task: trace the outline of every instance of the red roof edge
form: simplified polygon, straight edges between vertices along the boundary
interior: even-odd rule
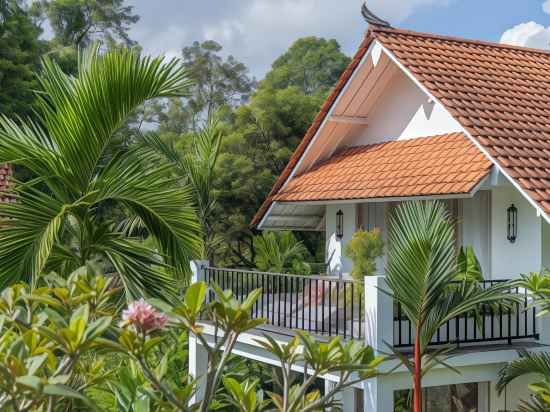
[[[273,198],[285,183],[319,129],[339,95],[346,85],[361,62],[374,38],[372,30],[369,29],[350,63],[341,76],[331,93],[327,98],[316,117],[304,136],[301,142],[295,150],[285,168],[276,181],[269,194],[253,218],[250,225],[253,229],[257,227],[273,202]]]

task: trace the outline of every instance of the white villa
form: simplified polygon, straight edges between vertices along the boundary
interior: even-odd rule
[[[387,352],[385,341],[406,352],[410,350],[415,334],[394,303],[377,288],[384,285],[384,261],[379,262],[379,276],[365,277],[365,290],[357,291],[358,286],[348,278],[352,263],[341,252],[356,230],[378,227],[386,238],[389,212],[396,203],[414,199],[442,199],[456,218],[456,246],[471,244],[482,266],[487,284],[550,266],[550,52],[408,31],[372,23],[354,58],[303,139],[252,223],[260,230],[298,230],[325,231],[328,275],[305,277],[214,268],[206,262],[194,262],[195,278],[214,281],[243,295],[251,285],[265,289],[254,313],[269,319],[269,326],[255,333],[243,335],[234,353],[273,365],[275,361],[253,341],[267,331],[283,342],[298,328],[323,337],[339,335],[346,339],[363,339],[378,351]],[[433,345],[452,344],[458,346],[450,363],[461,371],[459,375],[445,368],[431,370],[425,379],[425,411],[463,411],[493,412],[516,409],[519,399],[529,397],[526,380],[515,382],[499,397],[494,389],[500,367],[517,356],[517,349],[540,350],[550,343],[550,321],[536,315],[537,309],[530,306],[527,294],[523,305],[510,313],[487,310],[481,321],[467,317],[456,319],[438,332]],[[341,396],[345,411],[394,412],[403,390],[412,388],[411,375],[403,368],[371,380]],[[190,348],[191,373],[199,377],[206,366],[204,349],[191,337]],[[395,364],[388,361],[381,368],[391,370]],[[327,386],[339,377],[325,376]]]

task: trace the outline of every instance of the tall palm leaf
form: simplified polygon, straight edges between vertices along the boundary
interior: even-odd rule
[[[509,285],[502,284],[484,290],[473,282],[465,281],[457,285],[453,283],[457,276],[457,265],[453,225],[443,204],[439,202],[424,202],[417,201],[403,203],[397,207],[390,221],[389,252],[386,280],[394,300],[400,303],[405,314],[415,328],[414,360],[410,361],[401,355],[400,358],[413,374],[414,392],[413,390],[414,412],[421,412],[422,376],[437,364],[445,364],[438,356],[446,353],[445,349],[429,354],[427,348],[437,330],[447,322],[458,316],[474,310],[482,303],[501,302],[511,298],[507,292]]]
[[[0,288],[20,279],[34,280],[45,271],[56,270],[63,274],[92,260],[103,260],[105,267],[121,276],[129,297],[145,294],[166,297],[174,296],[178,279],[183,279],[187,272],[187,260],[198,253],[199,225],[192,204],[191,189],[178,184],[173,177],[172,167],[153,151],[140,147],[125,149],[113,146],[114,137],[134,110],[150,98],[185,95],[190,84],[187,75],[177,60],[166,62],[161,58],[143,57],[133,51],[120,49],[101,54],[98,48],[91,48],[81,55],[76,78],[65,74],[57,64],[47,58],[43,62],[43,70],[38,77],[41,86],[36,121],[0,117],[0,161],[26,168],[34,177],[25,183],[16,183],[13,189],[14,202],[1,204],[0,211]],[[140,238],[132,238],[118,228],[121,217],[138,218],[158,246],[154,249],[145,247]]]
[[[163,141],[153,133],[148,133],[142,137],[145,146],[153,149],[166,158],[174,167],[179,176],[183,179],[183,182],[191,187],[194,199],[197,206],[197,212],[202,231],[202,244],[201,258],[212,259],[214,247],[221,241],[215,235],[211,221],[217,198],[214,188],[215,170],[216,163],[219,155],[222,136],[217,115],[211,115],[202,129],[191,135],[190,149],[189,153],[182,154],[172,145]]]
[[[523,401],[520,407],[521,412],[531,412],[548,411],[550,408],[550,353],[530,353],[523,350],[519,352],[520,358],[510,363],[499,372],[499,379],[496,388],[499,393],[502,393],[507,385],[514,380],[522,376],[530,374],[534,374],[541,378],[539,382],[529,385],[530,389],[535,393],[531,401]]]

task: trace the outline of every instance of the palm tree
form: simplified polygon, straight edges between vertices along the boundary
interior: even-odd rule
[[[216,115],[211,115],[204,126],[190,136],[190,151],[182,155],[172,144],[163,141],[155,133],[149,133],[142,137],[145,145],[156,151],[167,159],[173,165],[178,176],[182,179],[183,183],[190,186],[197,208],[197,212],[202,234],[202,241],[201,258],[212,261],[215,247],[222,241],[214,231],[212,219],[217,199],[216,192],[214,188],[215,170],[216,163],[219,155],[222,136]]]
[[[403,203],[397,207],[390,221],[389,252],[386,280],[391,291],[387,291],[395,301],[400,303],[404,313],[411,322],[415,331],[414,354],[412,361],[395,350],[396,355],[411,372],[413,376],[413,403],[415,412],[421,412],[422,398],[422,376],[438,363],[448,366],[441,358],[452,348],[445,348],[428,353],[427,348],[437,330],[448,321],[466,313],[476,310],[481,303],[502,302],[512,298],[506,292],[510,285],[503,284],[486,289],[480,288],[475,281],[463,280],[457,287],[455,283],[458,272],[453,225],[443,204],[439,202],[427,202],[415,201]]]
[[[120,277],[128,297],[149,295],[167,298],[174,295],[178,282],[185,278],[189,258],[197,254],[200,242],[198,221],[193,207],[191,189],[182,186],[175,179],[171,166],[153,151],[138,145],[123,146],[117,143],[116,134],[134,110],[149,99],[185,95],[191,82],[176,58],[168,62],[161,58],[143,57],[131,50],[119,49],[100,54],[99,48],[94,47],[81,54],[78,64],[78,75],[74,77],[65,74],[56,63],[47,58],[43,62],[43,70],[38,76],[40,86],[35,120],[0,117],[0,161],[27,170],[31,177],[27,182],[15,182],[12,193],[14,202],[0,204],[0,288],[20,280],[30,280],[35,284],[41,274],[50,271],[67,274],[78,267],[99,261],[105,269]],[[125,221],[139,221],[147,232],[136,234],[126,229]],[[148,235],[154,242],[154,247],[147,247],[141,239]]]
[[[263,271],[269,272],[284,273],[291,271],[301,274],[309,274],[311,269],[308,263],[304,261],[309,254],[306,248],[302,242],[297,240],[293,233],[289,231],[275,232],[269,231],[265,231],[254,238],[254,247],[256,251],[255,262],[257,268]]]
[[[496,387],[499,394],[502,393],[507,385],[518,377],[530,374],[534,374],[541,378],[541,381],[528,386],[534,393],[530,401],[522,400],[519,409],[520,412],[547,412],[550,408],[550,353],[545,352],[537,353],[532,353],[522,350],[520,353],[520,358],[506,365],[499,373],[500,377]]]
[[[523,400],[519,408],[519,412],[542,412],[550,410],[550,352],[530,353],[524,350],[519,352],[520,358],[506,365],[499,373],[500,378],[497,384],[497,390],[501,393],[510,382],[524,375],[533,374],[541,378],[539,382],[529,385],[529,387],[534,393],[532,397],[529,401]],[[550,275],[547,270],[541,273],[533,273],[525,275],[517,282],[517,286],[527,289],[534,300],[533,304],[538,306],[539,316],[547,316],[550,311]]]

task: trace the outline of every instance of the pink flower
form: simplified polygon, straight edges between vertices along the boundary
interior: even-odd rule
[[[138,330],[146,333],[155,330],[163,329],[168,319],[168,318],[165,314],[158,311],[149,304],[143,299],[129,303],[128,309],[124,310],[122,316],[122,326],[130,325],[134,325]]]

